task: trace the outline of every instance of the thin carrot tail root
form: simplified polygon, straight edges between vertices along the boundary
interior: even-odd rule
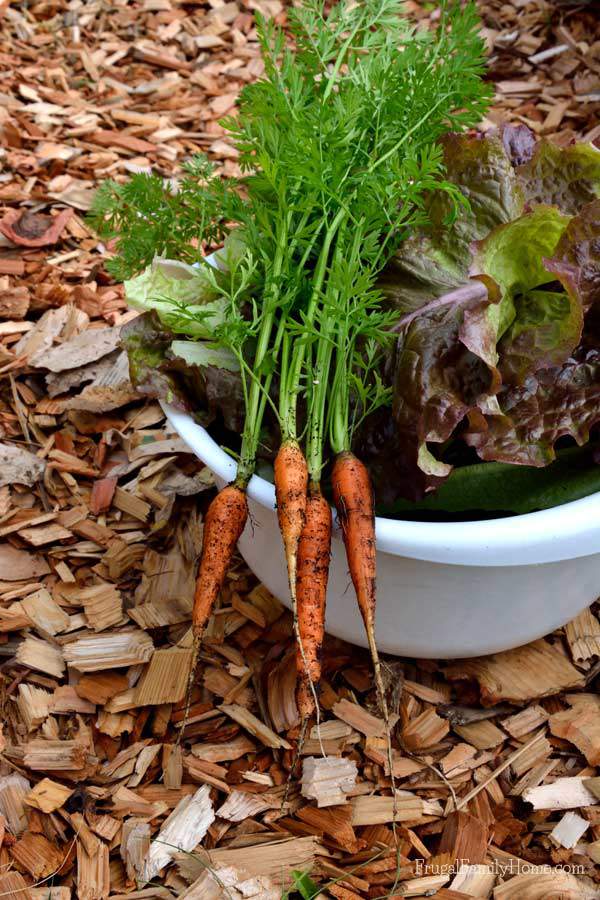
[[[205,515],[202,548],[199,568],[195,589],[192,614],[193,648],[190,674],[187,687],[185,712],[178,739],[180,741],[188,720],[192,692],[196,677],[201,644],[204,632],[223,584],[237,544],[246,524],[248,516],[248,508],[245,487],[241,487],[233,483],[223,488],[212,501]]]
[[[185,728],[188,722],[191,705],[193,691],[197,676],[201,643],[201,637],[193,632],[192,641],[192,654],[189,674],[186,689],[184,713],[181,725],[175,743],[176,747],[180,744],[183,738]]]
[[[387,741],[387,752],[394,803],[393,823],[395,827],[397,800],[396,796],[389,714],[375,634],[376,586],[376,557],[375,518],[372,486],[366,466],[352,453],[348,451],[337,455],[332,472],[333,494],[344,541],[349,569],[365,629],[374,672],[375,683],[378,699],[385,725]]]
[[[305,743],[308,730],[309,718],[302,720],[301,728],[296,748],[288,776],[282,801],[281,807],[281,811],[284,810],[288,800],[290,790],[295,779],[297,769],[300,762]]]

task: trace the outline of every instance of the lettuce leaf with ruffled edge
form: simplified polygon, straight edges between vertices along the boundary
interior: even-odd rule
[[[184,334],[197,339],[208,339],[213,335],[216,328],[225,321],[225,302],[218,294],[213,282],[215,270],[206,262],[197,267],[173,260],[157,259],[144,272],[124,283],[126,298],[130,306],[145,311],[155,310],[162,324],[176,334]]]
[[[153,310],[138,317],[125,325],[121,333],[121,341],[128,354],[131,381],[140,393],[148,397],[164,400],[175,406],[192,413],[207,426],[218,414],[222,419],[225,427],[238,434],[243,426],[244,415],[243,392],[239,372],[228,351],[211,343],[184,341],[173,341],[173,334],[163,326],[157,312]]]
[[[454,136],[446,142],[447,177],[459,186],[472,205],[450,224],[446,198],[433,196],[429,204],[430,224],[404,242],[381,282],[389,303],[404,314],[396,355],[389,368],[393,371],[394,398],[392,416],[381,412],[364,426],[357,442],[368,461],[381,496],[415,498],[440,485],[451,470],[442,448],[459,434],[485,459],[540,466],[554,459],[554,444],[562,435],[584,442],[595,420],[592,407],[597,401],[598,368],[587,360],[575,363],[572,356],[577,347],[597,348],[600,339],[599,268],[600,229],[596,230],[600,201],[571,221],[583,202],[600,195],[600,153],[589,146],[558,148],[543,141],[536,145],[529,132],[507,128],[486,138]],[[477,274],[490,289],[486,301],[452,302],[468,282],[468,276]]]

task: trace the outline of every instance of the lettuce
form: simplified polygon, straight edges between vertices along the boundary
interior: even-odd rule
[[[221,298],[215,284],[215,270],[208,262],[193,266],[175,260],[157,259],[147,269],[138,276],[125,282],[125,295],[130,306],[145,311],[155,311],[163,325],[176,334],[183,334],[198,339],[209,339],[214,333],[216,328],[225,321],[225,300]]]
[[[152,310],[126,324],[121,331],[121,340],[128,353],[131,380],[139,392],[146,396],[164,400],[195,415],[206,426],[219,417],[227,429],[239,434],[244,420],[243,391],[238,367],[235,360],[226,349],[202,342],[174,340],[172,332],[164,326],[156,311]]]
[[[556,443],[565,438],[584,445],[600,418],[600,198],[600,153],[587,144],[562,149],[544,141],[537,142],[523,126],[483,137],[451,136],[444,144],[447,177],[458,186],[470,205],[453,218],[446,195],[432,195],[427,202],[428,224],[403,243],[380,283],[388,304],[401,312],[396,350],[387,367],[393,390],[392,410],[368,419],[356,441],[370,466],[379,498],[389,505],[404,497],[414,500],[439,487],[461,461],[475,451],[481,460],[535,467],[546,466],[556,458]]]

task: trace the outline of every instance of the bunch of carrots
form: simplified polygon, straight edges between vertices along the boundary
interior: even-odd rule
[[[447,191],[457,206],[465,201],[445,179],[439,141],[444,133],[476,125],[491,99],[483,79],[484,49],[473,4],[443,4],[436,31],[420,30],[403,18],[400,0],[364,0],[357,4],[336,3],[327,15],[323,0],[306,0],[288,13],[288,35],[260,17],[256,25],[265,67],[263,78],[242,90],[237,115],[223,122],[238,150],[243,179],[225,183],[201,170],[196,194],[161,185],[160,200],[148,206],[148,187],[138,208],[122,187],[105,190],[101,214],[132,267],[133,240],[128,243],[128,229],[139,229],[140,214],[148,225],[144,251],[147,262],[150,234],[154,253],[174,253],[172,231],[159,225],[181,216],[181,255],[189,260],[198,247],[208,247],[215,236],[235,229],[243,248],[226,273],[211,273],[213,290],[226,302],[227,315],[214,331],[214,343],[233,352],[239,363],[245,402],[245,421],[236,479],[215,497],[207,513],[193,612],[196,655],[238,541],[248,521],[247,487],[254,469],[266,410],[278,421],[282,441],[274,465],[278,517],[286,559],[297,646],[297,702],[303,730],[317,710],[332,529],[332,510],[321,488],[324,469],[330,472],[331,492],[345,544],[348,566],[368,639],[382,712],[387,722],[387,708],[375,637],[376,550],[373,494],[368,471],[352,451],[352,436],[364,417],[391,399],[378,373],[395,322],[377,286],[379,275],[410,229],[424,220],[423,198],[430,189]]]

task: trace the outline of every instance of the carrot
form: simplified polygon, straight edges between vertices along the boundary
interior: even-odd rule
[[[306,460],[297,440],[289,439],[283,442],[275,459],[274,472],[278,519],[283,542],[288,572],[288,577],[293,606],[295,608],[296,588],[296,576],[298,547],[305,521],[307,500],[308,474]]]
[[[248,508],[245,487],[232,483],[223,488],[212,501],[205,516],[201,557],[194,595],[192,615],[193,639],[193,652],[187,689],[185,711],[177,742],[181,739],[187,722],[195,679],[201,642],[206,625],[212,612],[233,556],[237,542],[243,531],[248,517]]]
[[[366,630],[369,647],[375,646],[374,633],[376,601],[376,564],[375,521],[372,488],[369,475],[363,463],[349,450],[336,455],[332,475],[333,497],[342,531],[350,573],[355,589],[359,607]]]
[[[317,690],[321,675],[321,661],[325,627],[325,608],[331,546],[332,517],[330,508],[319,487],[311,485],[306,506],[306,518],[298,549],[297,584],[297,595],[299,638],[296,650],[299,677],[296,698],[301,719],[306,722],[318,707]]]
[[[237,542],[243,531],[248,517],[248,507],[245,489],[233,484],[229,484],[219,492],[210,505],[205,517],[201,558],[194,595],[192,620],[195,639],[200,641],[222,586],[232,558]]]
[[[301,720],[301,728],[282,803],[282,810],[286,805],[288,794],[302,751],[309,721],[313,713],[318,711],[317,689],[321,676],[321,661],[325,627],[325,608],[331,546],[332,519],[330,506],[322,495],[318,483],[311,482],[306,501],[305,520],[297,551],[297,578],[296,585],[297,607],[296,661],[298,675],[296,691],[296,701]]]
[[[393,765],[388,711],[378,651],[375,638],[376,588],[376,549],[373,493],[369,474],[363,463],[350,451],[343,451],[336,456],[332,474],[333,497],[342,531],[350,574],[353,582],[360,611],[363,619],[374,670],[376,687],[388,737],[388,760],[393,783]]]

